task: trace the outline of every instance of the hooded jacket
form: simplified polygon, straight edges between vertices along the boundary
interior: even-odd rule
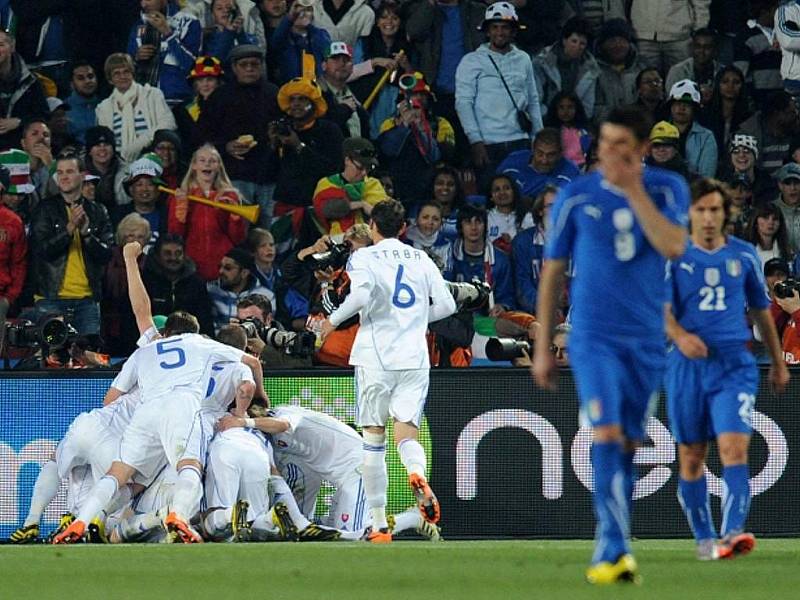
[[[599,124],[605,119],[613,108],[635,104],[637,97],[636,78],[645,66],[640,62],[636,48],[632,43],[624,66],[620,71],[597,54],[597,63],[599,70],[595,94],[594,115],[594,122]]]
[[[29,70],[25,62],[18,53],[13,53],[10,58],[11,62],[11,70],[7,79],[0,79],[0,118],[18,118],[23,122],[29,121],[35,118],[49,120],[49,111],[42,87],[35,75]],[[18,147],[22,132],[22,126],[0,135],[0,148]]]
[[[358,38],[369,35],[375,22],[375,14],[366,0],[353,0],[351,8],[335,23],[326,9],[331,0],[320,0],[314,4],[314,26],[324,29],[329,33],[332,40],[344,42],[350,46],[354,46]]]

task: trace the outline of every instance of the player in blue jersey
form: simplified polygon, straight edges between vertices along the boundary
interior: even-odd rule
[[[749,472],[747,459],[751,428],[751,417],[758,385],[758,372],[754,358],[746,346],[751,337],[745,314],[747,310],[758,327],[772,362],[769,378],[776,390],[783,390],[789,378],[774,324],[768,310],[769,301],[759,259],[752,245],[723,233],[732,202],[721,183],[706,178],[693,183],[690,211],[691,241],[685,254],[671,263],[667,271],[666,330],[675,347],[669,352],[666,385],[670,427],[679,447],[680,478],[678,491],[679,499],[695,537],[698,559],[730,558],[747,553],[756,545],[753,535],[743,531],[750,503]],[[704,469],[708,442],[716,438],[723,469],[722,528],[719,543],[713,524]]]
[[[550,349],[556,299],[568,261],[573,260],[574,274],[571,285],[571,332],[569,342],[570,359],[581,403],[581,419],[593,427],[592,465],[594,476],[594,505],[597,522],[595,554],[585,576],[590,583],[601,584],[638,580],[638,568],[629,547],[629,526],[634,477],[633,458],[636,446],[643,441],[649,408],[657,397],[665,361],[663,304],[667,298],[663,281],[667,258],[678,258],[685,249],[688,190],[684,180],[671,172],[643,166],[642,161],[648,150],[649,118],[634,106],[614,110],[600,128],[598,171],[575,180],[560,191],[552,210],[537,303],[537,315],[542,331],[537,337],[532,372],[538,385],[555,390],[556,364]]]

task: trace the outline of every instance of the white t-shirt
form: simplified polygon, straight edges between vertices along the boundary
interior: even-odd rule
[[[516,223],[516,214],[513,212],[508,214],[502,213],[496,207],[491,209],[487,213],[487,238],[489,242],[493,242],[505,233],[509,234],[512,241],[519,231],[531,227],[534,223],[531,215],[528,212],[523,219],[521,225],[518,230]]]
[[[391,237],[369,247],[361,248],[351,255],[347,269],[351,282],[351,291],[343,303],[330,317],[331,324],[338,325],[358,311],[360,315],[360,325],[350,355],[350,365],[386,370],[400,370],[429,368],[429,360],[425,336],[429,322],[446,317],[455,312],[455,303],[438,269],[424,251],[413,248]]]
[[[243,382],[255,383],[251,369],[246,365],[240,362],[215,363],[211,368],[211,373],[205,399],[201,402],[201,408],[217,412],[225,412],[230,404],[235,400],[237,388]]]

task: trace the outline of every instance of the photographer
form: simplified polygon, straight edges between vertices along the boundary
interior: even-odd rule
[[[246,31],[244,26],[245,18],[234,0],[211,0],[211,11],[212,27],[204,30],[203,45],[204,52],[208,55],[216,57],[225,62],[231,50],[236,46],[244,44],[258,45],[263,39],[263,25],[262,29],[262,40],[255,35]]]
[[[771,299],[770,312],[781,340],[784,359],[787,364],[800,364],[800,283],[795,279],[789,277],[789,266],[782,258],[772,258],[765,264],[764,269],[769,295]]]
[[[277,153],[279,161],[279,170],[275,196],[282,203],[289,205],[282,208],[284,212],[293,207],[306,207],[311,203],[315,187],[320,179],[334,173],[341,172],[343,159],[342,150],[343,135],[336,125],[322,118],[327,112],[327,105],[318,84],[311,80],[296,78],[281,87],[278,93],[278,105],[285,116],[279,120],[269,123],[268,132],[270,143]]]
[[[290,344],[288,353],[284,348],[275,347],[274,343],[267,343],[267,341],[273,342],[277,339],[274,333],[279,332],[283,334],[278,341],[282,341],[289,336],[304,335],[291,332],[285,332],[279,323],[272,318],[272,304],[268,298],[262,294],[251,294],[238,301],[235,321],[243,325],[248,336],[246,351],[260,360],[264,369],[281,369],[312,368],[313,339],[307,344],[308,354],[294,352],[294,343]],[[293,342],[297,338],[291,338]]]

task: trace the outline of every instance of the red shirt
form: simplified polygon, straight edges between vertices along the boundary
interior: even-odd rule
[[[11,305],[16,300],[21,292],[26,277],[27,263],[27,241],[22,220],[10,209],[4,205],[0,205],[0,297],[6,297]]]

